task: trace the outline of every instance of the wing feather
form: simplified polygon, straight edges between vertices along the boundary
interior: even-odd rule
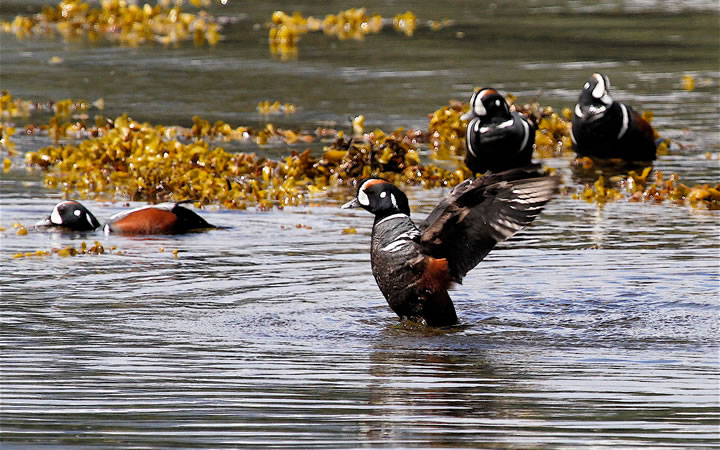
[[[499,242],[506,240],[533,221],[556,192],[558,183],[554,177],[547,176],[539,172],[540,165],[533,165],[518,169],[514,169],[498,173],[488,173],[480,178],[467,180],[454,188],[438,205],[420,226],[421,234],[420,241],[425,253],[435,258],[446,258],[452,280],[460,283],[466,273],[478,264],[492,249]]]

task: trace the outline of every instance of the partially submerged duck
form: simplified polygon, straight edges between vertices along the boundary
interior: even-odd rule
[[[107,233],[114,233],[140,235],[157,234],[178,234],[216,227],[191,210],[182,206],[180,202],[146,206],[114,214],[102,228]],[[77,201],[68,200],[58,203],[48,217],[35,225],[40,226],[56,227],[73,231],[91,231],[101,227],[100,223],[86,207]]]
[[[496,90],[492,88],[484,88],[473,94],[470,100],[470,110],[460,118],[464,120],[469,120],[466,133],[466,165],[473,173],[498,172],[530,165],[535,141],[536,127],[528,118],[519,112],[511,111],[504,97]]]
[[[610,82],[608,76],[595,72],[584,85],[575,107],[572,121],[571,136],[577,156],[607,159],[616,158],[631,162],[640,161],[655,161],[657,146],[663,139],[658,139],[652,126],[630,106],[623,103],[615,102],[610,95]]]

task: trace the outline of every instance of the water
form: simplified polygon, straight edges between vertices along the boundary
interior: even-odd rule
[[[719,445],[718,322],[720,285],[718,212],[673,205],[614,203],[601,207],[564,197],[557,198],[531,227],[497,248],[451,293],[462,324],[450,330],[414,329],[397,322],[371,278],[368,250],[372,218],[365,212],[337,209],[344,190],[313,197],[310,206],[265,212],[207,209],[200,214],[223,229],[185,236],[136,238],[97,234],[13,233],[12,222],[28,225],[47,215],[61,195],[42,186],[40,173],[25,173],[20,156],[0,179],[0,224],[9,230],[1,233],[0,425],[3,448],[49,445],[140,447],[580,447],[710,447]],[[676,172],[686,185],[720,181],[718,121],[718,10],[715,2],[554,2],[488,4],[419,2],[411,8],[422,19],[454,19],[456,24],[437,33],[421,28],[411,40],[389,30],[360,42],[343,42],[320,35],[303,35],[297,61],[270,58],[263,29],[253,29],[276,9],[293,10],[291,1],[260,5],[232,2],[230,8],[212,10],[237,19],[218,48],[143,46],[138,48],[2,35],[1,86],[16,97],[32,99],[105,98],[107,116],[123,114],[160,124],[190,124],[192,114],[237,125],[264,125],[254,109],[260,100],[296,103],[297,114],[270,118],[281,126],[311,130],[327,120],[346,127],[348,117],[365,113],[368,127],[426,127],[426,115],[454,98],[465,100],[474,86],[492,85],[527,100],[542,90],[541,101],[556,108],[571,106],[589,73],[600,69],[612,78],[614,97],[655,112],[654,126],[687,147],[660,158],[655,166],[666,173]],[[12,254],[97,241],[124,254],[12,259]],[[408,189],[416,220],[425,216],[446,192]],[[354,6],[338,2],[305,2],[302,13],[321,15]],[[84,201],[100,220],[128,207],[121,202]],[[5,19],[45,2],[4,1],[0,13]],[[45,137],[15,137],[23,153],[50,144]],[[366,2],[369,10],[388,16],[405,10],[396,3]],[[287,145],[238,147],[270,156],[288,154]],[[572,187],[567,157],[542,161],[559,169]],[[698,79],[696,91],[684,92],[679,83],[685,73]],[[51,56],[61,56],[63,64],[48,66]],[[359,233],[342,234],[350,226]]]

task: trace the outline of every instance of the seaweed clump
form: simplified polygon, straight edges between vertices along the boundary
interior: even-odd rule
[[[417,144],[413,140],[414,133],[400,130],[387,134],[379,130],[358,137],[346,138],[341,131],[319,158],[312,156],[309,150],[302,152],[293,151],[290,155],[278,161],[258,157],[254,154],[226,152],[222,147],[213,147],[206,140],[197,138],[187,143],[177,137],[171,127],[154,126],[122,116],[112,121],[103,135],[82,141],[76,145],[49,146],[26,154],[26,165],[46,170],[44,181],[48,186],[61,189],[66,195],[77,193],[83,197],[106,198],[125,198],[137,201],[155,202],[191,199],[200,204],[217,204],[226,208],[244,209],[253,204],[262,209],[303,204],[309,193],[322,191],[334,186],[352,184],[356,178],[379,175],[398,183],[418,184],[428,187],[455,185],[471,174],[465,169],[449,170],[421,163]],[[204,122],[196,118],[196,124]],[[197,135],[204,134],[198,128]]]
[[[12,22],[0,22],[0,30],[15,34],[19,39],[34,35],[50,35],[56,32],[68,39],[84,36],[93,41],[103,36],[127,45],[137,45],[149,42],[168,44],[191,40],[197,45],[206,43],[214,47],[221,38],[219,22],[202,10],[195,14],[184,11],[181,6],[182,1],[160,0],[153,6],[147,3],[140,7],[137,3],[120,0],[101,0],[99,8],[84,0],[65,0],[54,6],[45,6],[40,13],[30,16],[16,16]]]
[[[601,176],[592,184],[586,184],[582,192],[572,194],[573,198],[582,199],[590,203],[596,203],[603,204],[608,202],[626,199],[631,202],[662,203],[666,201],[681,205],[688,204],[695,208],[702,208],[714,210],[720,209],[720,183],[713,186],[709,184],[692,186],[688,186],[680,182],[677,174],[672,174],[666,178],[660,170],[653,171],[651,167],[646,167],[639,173],[633,169],[624,176],[615,176],[606,181],[605,177]]]
[[[328,14],[323,19],[311,16],[305,17],[296,11],[290,15],[282,11],[275,11],[271,18],[269,32],[269,43],[271,54],[278,55],[284,59],[296,56],[297,52],[297,43],[303,34],[322,31],[326,35],[336,37],[341,40],[363,40],[367,34],[378,34],[383,28],[386,21],[378,14],[368,15],[366,8],[353,8],[333,14]],[[412,36],[417,26],[417,17],[410,11],[394,16],[392,21],[395,29],[407,36]]]

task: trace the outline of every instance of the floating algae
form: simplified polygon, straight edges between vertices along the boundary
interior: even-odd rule
[[[169,44],[191,40],[197,45],[205,44],[216,45],[221,38],[220,27],[216,19],[210,16],[204,11],[193,13],[186,12],[181,8],[182,1],[160,0],[153,6],[146,2],[143,6],[122,0],[101,0],[99,7],[82,0],[65,0],[54,6],[45,6],[40,13],[30,16],[16,16],[12,22],[0,22],[0,30],[15,34],[19,39],[35,35],[51,35],[57,32],[67,39],[86,37],[93,42],[103,36],[127,45],[138,45],[150,42]]]
[[[322,19],[311,16],[307,17],[302,16],[299,12],[295,12],[290,15],[282,11],[275,11],[271,18],[269,32],[269,44],[271,54],[281,56],[284,60],[297,55],[297,45],[302,35],[311,32],[322,32],[326,35],[335,37],[341,40],[362,40],[369,34],[376,34],[382,31],[386,20],[378,14],[368,15],[366,8],[352,8],[333,14],[328,14]],[[417,19],[414,13],[409,11],[396,15],[392,20],[394,29],[409,37],[413,35],[418,25]],[[448,25],[450,21],[431,22],[430,29],[436,30]]]
[[[51,146],[26,154],[26,164],[46,170],[45,182],[48,186],[59,188],[67,195],[76,193],[83,197],[106,198],[123,198],[153,202],[191,199],[200,204],[218,204],[227,208],[245,208],[251,205],[266,208],[303,204],[307,194],[350,183],[357,178],[378,175],[399,183],[418,184],[429,187],[455,185],[470,175],[467,169],[448,170],[420,163],[418,146],[413,141],[413,133],[400,130],[389,134],[376,130],[359,138],[345,138],[341,132],[318,159],[308,151],[294,152],[278,162],[243,153],[230,153],[219,147],[213,147],[205,140],[196,138],[189,142],[181,142],[171,128],[136,122],[125,115],[112,121],[103,135],[74,144]],[[195,117],[195,135],[207,135],[213,127],[207,128],[204,120]]]

